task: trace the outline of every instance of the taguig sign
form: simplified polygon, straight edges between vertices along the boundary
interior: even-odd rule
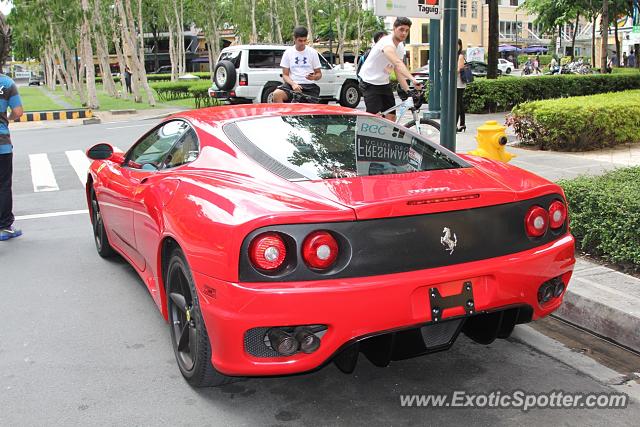
[[[444,0],[375,0],[375,14],[379,16],[401,16],[413,18],[441,19],[443,6],[442,4]]]

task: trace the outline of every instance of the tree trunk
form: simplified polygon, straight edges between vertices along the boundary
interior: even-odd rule
[[[127,15],[122,4],[122,0],[116,0],[115,5],[120,15],[122,26],[123,46],[125,55],[129,56],[132,74],[139,81],[142,88],[146,92],[149,104],[155,106],[155,98],[150,87],[149,87],[143,63],[141,63],[139,57],[135,53],[135,31],[134,22],[127,19]],[[132,85],[134,92],[136,102],[141,102],[140,94],[135,92],[138,88]],[[128,10],[130,10],[130,0],[125,0]],[[132,77],[132,84],[134,80]]]
[[[497,79],[497,70],[499,42],[499,17],[498,0],[489,0],[489,26],[488,49],[488,62],[487,79]]]
[[[77,56],[77,52],[75,52],[69,47],[64,39],[60,36],[60,43],[62,47],[65,57],[66,67],[69,71],[70,80],[72,88],[77,92],[80,98],[81,105],[85,106],[88,103],[87,96],[84,85],[80,84],[79,80],[79,72],[78,65],[75,59]]]
[[[604,0],[603,3],[601,23],[601,73],[606,73],[607,69],[608,36],[609,18],[608,7],[608,0]]]
[[[597,18],[598,14],[594,14],[594,15],[592,19],[592,49],[592,65],[595,69],[596,53],[596,30]]]
[[[138,43],[137,45],[136,29],[131,6],[131,0],[126,0],[124,3],[124,11],[126,15],[126,20],[127,24],[125,28],[125,32],[122,38],[126,38],[124,46],[125,47],[125,53],[128,49],[128,54],[126,54],[130,59],[130,69],[132,73],[131,80],[131,86],[135,102],[142,102],[140,90],[140,77],[138,72],[134,72],[135,68],[138,68],[132,63],[139,62]],[[142,64],[142,73],[145,74],[144,61]]]
[[[89,17],[89,7],[88,0],[82,0],[82,4],[83,20],[81,28],[82,56],[84,60],[86,74],[86,78],[88,97],[88,108],[95,109],[99,108],[99,104],[96,91],[95,80],[95,70],[93,58],[93,53],[90,30]]]
[[[283,40],[282,31],[280,24],[280,20],[278,10],[278,0],[273,0],[273,15],[275,23],[275,26],[276,42],[281,45],[283,44]]]
[[[615,2],[611,5],[614,6],[613,12],[612,12],[614,24],[615,43],[616,53],[616,63],[614,64],[616,67],[620,67],[621,52],[620,41],[618,30],[617,19],[617,12],[615,8]]]
[[[126,89],[126,85],[124,79],[124,71],[127,65],[127,62],[121,47],[122,38],[118,35],[119,29],[114,27],[112,34],[112,40],[114,44],[116,55],[118,59],[120,74],[120,81],[122,88],[122,98],[127,99],[130,97]]]
[[[306,19],[307,24],[308,36],[309,44],[313,45],[314,40],[313,36],[312,27],[312,23],[311,16],[309,10],[308,0],[304,0],[304,4]]]
[[[298,27],[299,25],[299,21],[297,7],[297,0],[292,0],[292,4],[294,19],[294,27]]]
[[[100,0],[93,0],[94,9],[92,22],[94,26],[93,29],[94,38],[96,46],[96,54],[99,61],[103,83],[103,88],[109,96],[115,97],[119,97],[114,80],[111,74],[111,70],[110,66],[108,44],[104,31],[104,27],[100,7]]]
[[[146,74],[145,55],[144,39],[143,26],[142,2],[143,0],[138,0],[138,27],[139,49],[139,59],[143,66]]]
[[[574,61],[575,53],[575,42],[577,34],[578,27],[580,15],[580,12],[577,12],[577,14],[574,28],[572,40],[571,59],[572,63]]]
[[[251,32],[250,41],[249,39],[250,44],[254,44],[258,42],[258,37],[255,13],[256,15],[256,0],[251,0],[251,24],[252,28]]]

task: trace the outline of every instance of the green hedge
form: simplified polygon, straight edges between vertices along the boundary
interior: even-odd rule
[[[640,166],[618,170],[596,177],[581,177],[576,179],[560,181],[559,184],[563,186],[569,203],[570,218],[572,231],[578,242],[578,248],[588,253],[593,254],[632,270],[640,271],[640,184]]]
[[[188,91],[190,96],[194,98],[196,108],[200,108],[214,106],[222,104],[220,101],[214,98],[209,97],[208,90],[211,86],[211,82],[207,81],[201,81],[191,86]]]
[[[624,92],[524,103],[514,108],[507,121],[514,129],[521,143],[545,149],[568,151],[583,151],[614,146],[620,144],[640,142],[640,89]]]
[[[640,73],[638,74],[589,75],[554,75],[504,79],[477,79],[466,87],[464,98],[467,111],[473,113],[482,113],[498,111],[507,111],[522,102],[565,97],[589,95],[601,93],[624,91],[630,89],[640,89]]]
[[[147,74],[147,79],[149,82],[166,81],[171,81],[171,74]],[[203,79],[211,79],[211,72],[194,72],[187,74],[192,74],[197,76]],[[96,83],[102,83],[102,77],[96,77]],[[120,76],[114,76],[114,81],[119,82],[120,80]]]
[[[189,88],[195,84],[200,84],[200,81],[177,81],[173,82],[169,81],[167,82],[155,82],[150,85],[156,92],[160,101],[168,101],[177,99],[190,98]]]

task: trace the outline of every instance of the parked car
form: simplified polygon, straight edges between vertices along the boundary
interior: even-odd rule
[[[508,75],[509,74],[515,69],[515,67],[513,63],[505,59],[499,57],[498,62],[498,69],[503,73]]]
[[[282,70],[280,63],[283,54],[288,46],[274,45],[237,45],[223,49],[214,68],[214,79],[215,87],[210,88],[209,95],[233,103],[267,103],[271,101],[273,93],[278,86],[282,84]],[[320,87],[320,97],[323,102],[337,101],[344,107],[356,108],[360,102],[361,94],[356,74],[354,69],[342,69],[338,66],[334,67],[329,64],[323,56],[319,54],[322,71],[322,78],[315,83]]]
[[[471,66],[472,74],[476,77],[486,77],[487,75],[488,68],[488,64],[484,62],[478,61],[468,61]],[[502,71],[499,67],[498,70],[498,75],[502,75]]]
[[[161,66],[156,70],[152,72],[147,73],[149,74],[170,74],[172,71],[172,67],[169,65],[164,65],[166,66]]]
[[[42,83],[40,76],[34,73],[33,73],[29,75],[28,86],[40,86]]]
[[[429,77],[429,65],[427,64],[415,70],[411,73],[419,82],[424,83],[422,84],[428,83]]]
[[[220,386],[239,376],[272,376],[309,372],[333,362],[344,372],[353,372],[360,352],[379,367],[401,359],[449,349],[461,332],[483,345],[510,335],[515,325],[546,317],[560,306],[574,266],[574,239],[569,230],[566,200],[560,186],[512,165],[450,151],[411,130],[362,111],[337,106],[266,104],[216,107],[179,113],[154,126],[125,153],[115,151],[109,143],[99,143],[86,152],[92,161],[87,178],[86,195],[96,248],[102,258],[120,253],[138,273],[167,322],[177,363],[184,378],[193,386]]]

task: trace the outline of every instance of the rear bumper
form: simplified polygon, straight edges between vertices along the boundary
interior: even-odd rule
[[[561,238],[541,247],[511,255],[438,268],[386,275],[318,281],[247,283],[232,283],[218,280],[199,273],[194,273],[203,315],[212,346],[212,362],[216,369],[227,375],[252,376],[285,375],[313,370],[331,360],[339,351],[360,338],[393,330],[405,329],[433,322],[429,294],[430,289],[435,288],[444,297],[460,294],[463,282],[472,281],[475,314],[500,310],[516,306],[532,308],[534,320],[548,315],[560,306],[563,295],[540,307],[536,294],[541,284],[559,276],[567,285],[575,262],[573,237],[568,233]],[[328,325],[328,330],[322,338],[320,349],[310,354],[298,353],[289,357],[254,357],[245,350],[244,338],[247,331],[254,328],[312,324]],[[444,310],[440,322],[466,314],[463,306]]]
[[[236,100],[240,100],[245,101],[250,103],[256,98],[255,93],[255,88],[237,86],[236,88],[230,91],[217,90],[209,89],[208,91],[209,97],[214,98],[221,100],[227,100],[231,101]]]

